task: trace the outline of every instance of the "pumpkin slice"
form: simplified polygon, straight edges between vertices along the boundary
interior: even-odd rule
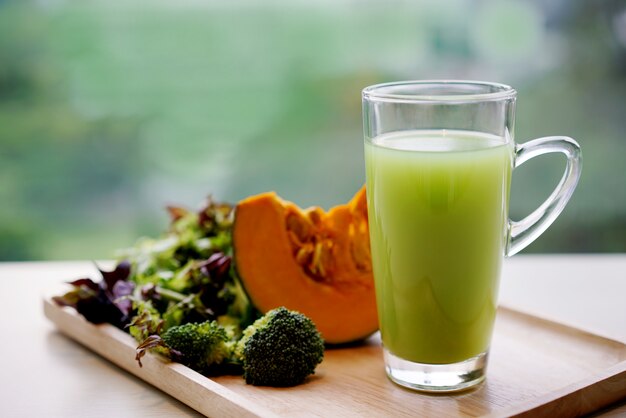
[[[233,237],[235,265],[243,284],[254,305],[263,313],[280,306],[301,312],[313,320],[327,343],[344,343],[363,339],[377,330],[378,326],[369,242],[365,188],[363,187],[348,204],[337,206],[326,212],[317,206],[303,210],[293,203],[285,201],[272,192],[256,195],[243,200],[236,207]]]

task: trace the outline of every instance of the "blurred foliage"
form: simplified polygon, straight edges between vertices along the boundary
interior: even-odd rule
[[[0,0],[0,202],[0,260],[102,258],[113,256],[113,249],[128,246],[141,234],[156,235],[165,225],[164,205],[174,203],[195,207],[208,194],[230,202],[270,189],[302,205],[329,206],[347,200],[365,179],[362,158],[360,90],[368,84],[399,79],[453,78],[494,80],[514,85],[519,91],[516,134],[518,143],[539,136],[560,134],[575,137],[584,149],[583,178],[569,206],[552,227],[527,250],[533,252],[577,252],[626,251],[626,140],[626,5],[619,1],[591,1],[455,0],[444,4],[436,1],[303,2],[200,1]],[[519,169],[514,177],[511,210],[514,220],[522,217],[548,196],[561,174],[561,159],[546,157]]]

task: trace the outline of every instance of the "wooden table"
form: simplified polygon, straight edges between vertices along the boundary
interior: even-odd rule
[[[3,361],[0,376],[0,417],[48,416],[113,417],[198,416],[195,411],[110,363],[57,332],[43,316],[41,305],[43,296],[58,288],[63,281],[86,276],[97,277],[93,263],[82,262],[50,262],[0,263],[0,357]],[[506,261],[501,286],[500,301],[504,305],[626,342],[626,254],[614,255],[519,255]],[[606,417],[626,416],[626,398],[621,403],[596,415]]]

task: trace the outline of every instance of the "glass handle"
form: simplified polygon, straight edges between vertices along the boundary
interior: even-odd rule
[[[555,136],[536,139],[516,146],[514,164],[514,169],[534,157],[549,153],[564,153],[567,159],[565,171],[558,185],[549,197],[533,212],[525,218],[518,222],[508,219],[508,238],[505,256],[512,256],[530,244],[549,227],[562,211],[572,195],[580,177],[582,166],[582,157],[580,147],[576,141],[568,137]]]

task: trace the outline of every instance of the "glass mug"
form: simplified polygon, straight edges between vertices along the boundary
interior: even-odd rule
[[[546,137],[515,145],[513,133],[516,91],[508,86],[496,83],[465,81],[407,81],[369,86],[362,91],[366,176],[372,260],[379,320],[387,376],[396,383],[417,390],[441,392],[461,390],[481,382],[485,377],[488,353],[496,312],[499,279],[503,258],[515,254],[537,238],[558,216],[573,193],[581,173],[581,155],[579,145],[569,137]],[[567,158],[565,173],[553,193],[539,208],[518,223],[507,218],[512,170],[534,156],[554,152],[563,153]]]

